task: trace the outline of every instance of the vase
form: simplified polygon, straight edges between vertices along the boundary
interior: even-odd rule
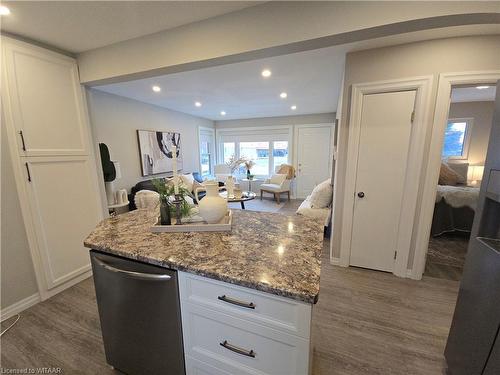
[[[226,199],[222,198],[219,194],[219,188],[218,183],[214,182],[205,182],[203,187],[200,187],[195,190],[195,198],[198,203],[199,213],[202,218],[208,223],[211,224],[220,222],[222,218],[226,215],[228,208]],[[206,190],[206,195],[202,199],[198,200],[198,191]]]
[[[248,168],[247,170],[247,178],[248,180],[252,179],[250,178],[251,174],[250,170]]]
[[[233,176],[228,176],[226,179],[225,184],[228,198],[234,198],[235,180]]]
[[[163,225],[171,225],[171,221],[170,206],[168,202],[168,198],[166,197],[160,199],[160,224]]]

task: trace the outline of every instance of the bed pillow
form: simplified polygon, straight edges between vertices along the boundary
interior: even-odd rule
[[[327,179],[316,186],[313,190],[310,197],[310,203],[312,208],[326,208],[331,204],[333,192],[330,179]]]
[[[463,177],[452,169],[447,163],[442,162],[441,165],[439,179],[438,184],[441,185],[446,185],[455,186],[460,183],[463,183]]]

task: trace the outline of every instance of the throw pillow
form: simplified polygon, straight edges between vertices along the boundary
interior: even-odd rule
[[[333,190],[330,179],[327,179],[316,186],[313,190],[310,197],[311,208],[324,208],[328,207],[331,203],[333,194]]]
[[[274,174],[276,175],[272,175],[270,179],[270,184],[281,185],[285,180],[287,176],[286,174]]]
[[[447,185],[454,186],[456,185],[463,180],[463,177],[451,168],[446,163],[442,162],[441,165],[439,179],[438,184],[441,185]]]
[[[195,181],[195,180],[192,174],[190,173],[188,174],[180,175],[180,178],[182,183],[189,192],[193,191],[193,185]]]

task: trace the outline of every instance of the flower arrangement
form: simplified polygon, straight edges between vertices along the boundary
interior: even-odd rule
[[[236,159],[235,155],[232,155],[226,163],[226,165],[230,168],[231,174],[233,174],[237,171],[240,166],[241,165],[247,162],[247,159],[243,157],[237,158]]]
[[[250,171],[255,164],[256,163],[252,160],[247,160],[244,162],[248,175],[250,172]]]

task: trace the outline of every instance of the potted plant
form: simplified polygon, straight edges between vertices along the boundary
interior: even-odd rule
[[[151,181],[159,194],[160,214],[160,225],[171,225],[171,218],[176,215],[176,208],[172,201],[175,196],[175,189],[174,184],[165,183],[164,179],[154,179]],[[181,208],[181,217],[190,217],[192,207],[184,197],[188,196],[192,197],[191,193],[182,185],[178,187],[178,195],[182,200],[180,208]]]

